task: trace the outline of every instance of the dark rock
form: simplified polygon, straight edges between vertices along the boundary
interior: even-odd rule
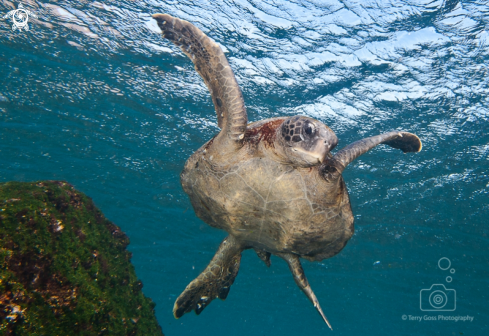
[[[22,183],[16,182],[0,183],[0,335],[163,335],[154,313],[154,303],[141,292],[142,284],[137,278],[133,267],[130,263],[130,252],[125,250],[130,240],[116,225],[107,220],[95,206],[90,198],[77,191],[68,183],[57,181],[46,181],[34,183]]]

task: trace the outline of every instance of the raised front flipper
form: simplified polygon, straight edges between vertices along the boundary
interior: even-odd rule
[[[240,264],[242,248],[235,240],[232,236],[228,236],[220,245],[218,250],[206,269],[195,279],[191,282],[177,299],[174,305],[173,312],[176,319],[193,310],[199,315],[202,311],[213,299],[218,298],[225,300],[238,272]]]
[[[334,156],[335,161],[340,164],[336,166],[337,170],[341,173],[351,162],[361,155],[381,144],[385,144],[397,149],[401,149],[404,153],[409,152],[418,152],[421,150],[422,146],[421,140],[415,135],[407,132],[399,132],[395,131],[363,139],[355,142],[338,151]]]
[[[171,16],[167,14],[154,14],[153,17],[162,31],[163,37],[168,39],[181,48],[181,49],[191,60],[194,64],[196,70],[204,80],[211,94],[217,115],[219,128],[223,129],[220,134],[221,138],[216,140],[221,141],[223,147],[228,146],[230,151],[232,151],[241,146],[247,123],[247,115],[242,94],[234,75],[223,52],[219,46],[199,29],[189,22]],[[221,152],[223,149],[220,145]]]
[[[325,322],[330,328],[332,331],[332,328],[329,322],[323,312],[317,299],[308,282],[300,262],[299,256],[291,253],[282,253],[277,255],[285,260],[288,264],[289,268],[293,275],[295,281],[298,286],[306,295],[312,303],[322,317]]]

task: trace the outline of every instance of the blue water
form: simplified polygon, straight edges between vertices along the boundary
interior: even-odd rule
[[[489,7],[485,1],[429,0],[235,1],[51,1],[47,3],[26,0],[23,5],[38,15],[39,20],[30,19],[30,31],[11,31],[11,20],[0,20],[0,181],[66,180],[93,198],[100,209],[129,235],[135,268],[144,285],[143,292],[156,302],[156,315],[166,335],[487,335],[489,331],[489,195],[489,33]],[[194,23],[223,47],[243,91],[250,121],[278,116],[304,114],[330,125],[339,138],[338,149],[356,140],[391,130],[405,130],[416,134],[423,140],[423,151],[407,155],[382,145],[358,159],[344,173],[356,219],[356,233],[339,256],[317,263],[303,262],[308,279],[335,331],[331,332],[297,286],[283,261],[273,256],[270,270],[250,251],[244,252],[239,274],[226,301],[215,300],[200,316],[189,314],[176,321],[172,315],[173,302],[189,282],[207,265],[225,234],[198,220],[178,180],[186,158],[218,131],[212,103],[206,87],[183,53],[161,37],[151,13],[168,13]],[[420,291],[439,283],[456,292],[456,311],[428,312],[420,310]],[[473,321],[411,321],[408,316],[472,316]],[[446,271],[438,268],[438,261],[445,256],[452,263]],[[0,3],[1,16],[13,9],[6,1]]]

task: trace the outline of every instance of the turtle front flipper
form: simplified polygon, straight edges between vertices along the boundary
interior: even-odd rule
[[[418,152],[421,150],[422,146],[421,140],[415,135],[411,133],[395,131],[363,139],[355,142],[337,152],[334,156],[335,161],[340,164],[335,166],[340,173],[354,160],[361,155],[381,144],[385,144],[397,149],[401,149],[404,153],[411,152]]]
[[[218,250],[206,269],[195,279],[191,282],[177,299],[174,305],[173,312],[176,319],[193,310],[199,315],[202,311],[213,299],[218,298],[225,300],[238,272],[243,248],[232,236],[228,236],[220,245]]]
[[[194,64],[196,70],[203,79],[209,90],[217,113],[218,125],[222,130],[216,141],[220,141],[220,150],[225,152],[225,147],[229,147],[229,152],[241,147],[247,124],[247,115],[241,91],[225,56],[218,44],[208,37],[199,29],[189,22],[171,16],[167,14],[154,14],[153,17],[162,31],[163,37],[168,39],[181,48]]]
[[[332,327],[328,320],[324,314],[317,299],[308,282],[300,262],[299,256],[291,253],[281,253],[277,255],[285,260],[288,264],[289,268],[293,275],[295,281],[297,285],[306,295],[313,304],[325,322],[329,327],[332,331]]]

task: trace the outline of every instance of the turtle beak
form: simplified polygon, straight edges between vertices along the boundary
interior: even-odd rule
[[[317,158],[318,162],[322,164],[326,159],[328,153],[336,146],[338,141],[336,136],[332,130],[328,127],[324,125],[319,128],[319,132],[317,140],[310,150],[308,154],[316,158]]]
[[[318,136],[315,141],[313,145],[308,151],[308,154],[316,159],[320,163],[324,162],[328,153],[334,148],[337,142],[337,139],[333,132],[330,133],[328,129],[324,128],[320,128]]]
[[[305,150],[301,148],[292,148],[292,151],[301,153],[304,158],[307,158],[306,161],[313,165],[322,163],[324,160],[328,151],[326,147],[324,146],[320,146],[323,148],[316,148],[317,146],[311,150]]]
[[[311,156],[316,159],[318,163],[323,163],[324,160],[326,156],[329,151],[329,147],[323,142],[322,141],[318,141],[318,143],[312,151],[308,153]]]

